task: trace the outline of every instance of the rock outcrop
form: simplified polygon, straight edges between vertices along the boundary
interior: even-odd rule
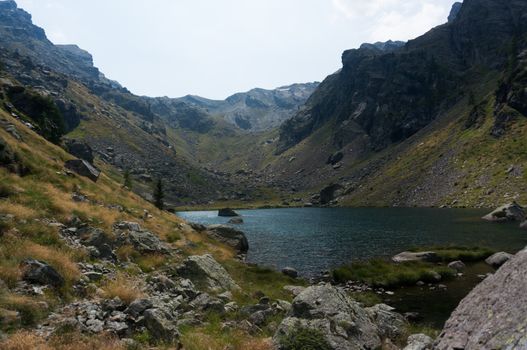
[[[283,340],[300,327],[317,330],[321,332],[332,349],[336,350],[359,349],[373,349],[381,347],[382,337],[400,334],[401,330],[394,329],[405,324],[404,319],[383,306],[379,306],[366,310],[357,303],[349,298],[344,291],[330,285],[320,285],[305,288],[293,301],[291,310],[280,325],[274,336],[274,340],[280,350]]]
[[[78,158],[86,161],[93,165],[94,158],[93,151],[91,147],[86,143],[78,140],[72,139],[67,139],[65,142],[66,149],[69,153]]]
[[[210,254],[200,256],[190,256],[177,268],[178,275],[184,278],[188,278],[190,280],[200,288],[206,288],[216,290],[230,290],[239,288],[223,266],[220,265]]]
[[[212,225],[207,227],[207,234],[215,239],[232,247],[238,252],[242,254],[246,253],[248,251],[249,247],[248,241],[244,233],[231,227],[223,225]]]
[[[100,174],[100,171],[95,167],[85,160],[79,159],[74,160],[70,160],[66,161],[65,166],[68,169],[76,173],[81,176],[86,177],[95,182],[97,181]]]
[[[526,310],[527,300],[527,281],[525,277],[527,272],[527,250],[523,250],[506,263],[494,274],[488,277],[464,298],[448,320],[442,332],[436,341],[434,349],[442,350],[463,349],[469,350],[476,349],[527,349],[527,338],[525,331],[527,324]]]
[[[525,220],[526,214],[524,208],[517,203],[513,202],[513,203],[506,204],[498,208],[492,212],[484,216],[483,220],[495,222],[520,221]]]
[[[24,280],[34,283],[45,285],[50,285],[54,287],[62,287],[64,284],[64,279],[53,267],[48,264],[44,262],[33,259],[26,259],[22,264],[23,276]]]

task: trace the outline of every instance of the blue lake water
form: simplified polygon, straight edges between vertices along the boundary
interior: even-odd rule
[[[288,266],[295,268],[304,276],[311,276],[357,259],[366,259],[374,257],[387,257],[412,247],[443,245],[484,246],[506,251],[515,252],[527,245],[527,232],[519,229],[517,224],[498,224],[485,222],[480,219],[487,211],[468,209],[389,208],[289,208],[277,209],[239,210],[245,224],[232,226],[246,232],[250,247],[247,259],[251,262],[279,269]],[[217,217],[217,211],[202,211],[200,212],[181,212],[177,214],[189,221],[205,224],[226,224],[230,218]]]

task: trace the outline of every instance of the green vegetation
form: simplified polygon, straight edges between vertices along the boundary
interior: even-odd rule
[[[133,187],[133,182],[130,171],[128,170],[129,169],[125,170],[123,177],[123,186],[131,190]]]
[[[458,260],[465,262],[474,262],[483,260],[487,258],[497,251],[487,248],[483,247],[471,247],[453,246],[443,247],[434,246],[430,247],[425,247],[413,248],[409,250],[414,252],[423,251],[432,251],[436,253],[441,260],[441,261],[446,263]]]
[[[164,206],[164,194],[163,183],[161,179],[159,179],[155,182],[154,187],[153,194],[154,204],[157,208],[162,210]]]
[[[283,338],[281,340],[281,349],[286,350],[329,350],[332,348],[326,340],[323,333],[321,331],[314,329],[304,328],[299,325],[295,330]]]
[[[375,259],[365,262],[357,262],[333,270],[333,277],[337,282],[342,283],[349,281],[356,281],[365,283],[372,286],[391,288],[408,285],[415,285],[416,282],[421,281],[429,283],[438,282],[438,274],[441,280],[449,279],[455,276],[455,271],[447,267],[421,262],[410,262],[397,264],[381,259]]]
[[[13,88],[8,91],[8,96],[10,100],[16,108],[32,120],[37,126],[42,136],[54,143],[58,144],[62,135],[65,133],[65,125],[63,117],[53,100],[49,97],[41,95],[28,89],[21,87],[23,88]]]

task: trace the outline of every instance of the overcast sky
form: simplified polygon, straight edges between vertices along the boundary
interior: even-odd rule
[[[222,99],[236,92],[245,91],[255,87],[272,88],[297,82],[319,81],[341,67],[340,54],[346,49],[357,47],[364,42],[411,39],[445,22],[454,0],[42,0],[17,0],[19,6],[32,14],[34,22],[45,29],[48,36],[54,43],[67,44],[74,43],[93,54],[95,63],[108,77],[118,81],[135,93],[141,95],[179,97],[190,93],[210,98]]]

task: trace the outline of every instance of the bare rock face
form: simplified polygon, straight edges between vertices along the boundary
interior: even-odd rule
[[[447,322],[442,332],[436,341],[434,349],[442,350],[461,349],[469,350],[476,349],[527,349],[527,337],[525,333],[527,326],[526,308],[527,302],[527,281],[525,277],[527,273],[527,249],[520,252],[505,264],[493,275],[488,277],[482,282],[466,297],[462,301]]]
[[[512,203],[506,204],[498,208],[492,212],[483,217],[483,220],[494,222],[521,221],[527,217],[524,208],[514,202]]]
[[[331,348],[336,350],[359,349],[373,349],[381,347],[382,338],[400,334],[401,330],[396,327],[405,327],[405,322],[401,315],[394,314],[388,306],[382,305],[367,309],[362,308],[359,304],[348,297],[345,292],[328,284],[308,287],[304,290],[293,300],[292,307],[287,317],[283,320],[274,336],[275,343],[281,348],[281,341],[299,327],[317,330],[324,334],[325,339]]]
[[[88,162],[80,159],[70,160],[65,163],[65,167],[70,170],[78,174],[78,175],[86,177],[95,182],[97,181],[100,174],[99,170]]]

